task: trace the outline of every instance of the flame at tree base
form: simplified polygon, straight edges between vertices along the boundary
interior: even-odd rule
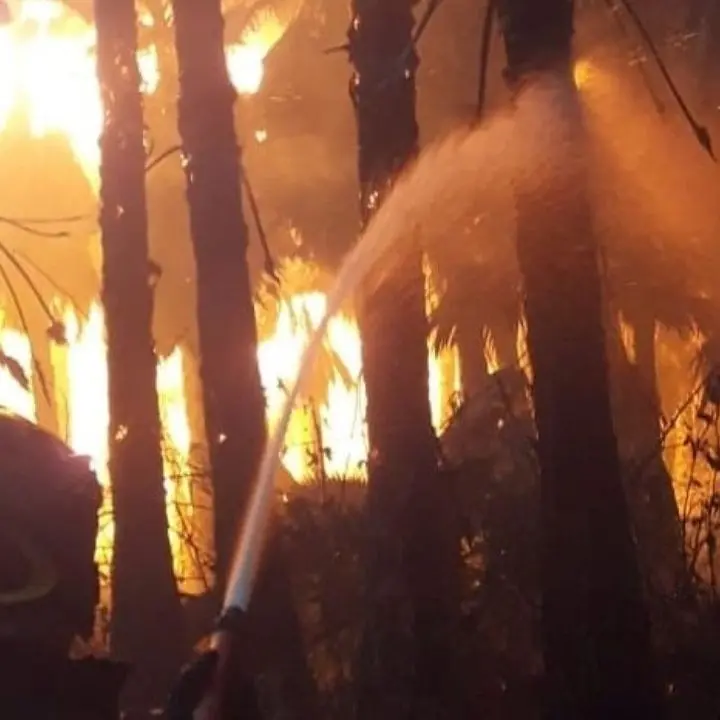
[[[19,124],[33,137],[66,136],[75,158],[96,194],[99,184],[99,141],[103,120],[94,56],[96,29],[58,0],[24,0],[12,4],[13,20],[0,28],[0,133]],[[292,419],[283,461],[291,479],[305,483],[318,476],[364,479],[367,450],[359,331],[353,319],[347,316],[333,319],[327,340],[329,364],[325,365]],[[67,346],[51,345],[52,384],[56,417],[61,435],[77,453],[91,457],[105,492],[96,559],[108,579],[112,558],[113,529],[108,468],[108,386],[104,321],[101,306],[96,303],[82,325],[72,311],[62,312],[67,330]],[[211,583],[211,503],[206,468],[195,466],[193,444],[201,440],[190,436],[183,353],[177,349],[158,364],[158,390],[164,433],[165,482],[170,542],[181,592],[194,594],[204,592]],[[274,425],[284,398],[284,389],[293,383],[305,344],[326,306],[324,293],[314,291],[291,294],[278,308],[274,331],[263,339],[257,353],[267,400],[268,423]],[[282,21],[269,9],[253,18],[237,43],[228,46],[226,54],[230,79],[240,93],[256,94],[263,81],[265,59],[287,30],[289,19]],[[450,351],[440,358],[431,357],[429,368],[433,422],[439,428],[447,417],[450,397],[458,388],[457,358]],[[4,367],[0,372],[0,403],[27,419],[37,420],[37,403],[44,401],[23,390]],[[0,329],[0,347],[32,378],[34,367],[29,339],[21,332]],[[137,55],[145,94],[154,93],[160,77],[156,48],[150,46]],[[103,602],[109,602],[108,583],[104,583]]]
[[[103,117],[95,63],[96,29],[61,0],[12,0],[0,31],[0,133],[15,127],[37,139],[57,135],[66,137],[73,154],[96,196],[99,185],[100,139]],[[51,347],[55,408],[62,434],[76,452],[92,457],[106,496],[98,542],[98,560],[107,576],[111,564],[113,531],[108,476],[108,416],[106,351],[102,310],[96,304],[81,328],[72,312],[64,314],[70,340],[68,347]],[[210,507],[203,472],[192,467],[190,434],[184,388],[183,358],[179,349],[158,365],[158,385],[165,438],[164,454],[170,535],[176,571],[183,592],[201,592],[208,587]],[[255,15],[237,43],[227,47],[228,74],[239,93],[252,94],[258,91],[263,80],[265,59],[289,26],[269,10]],[[0,374],[0,402],[27,419],[36,420],[36,401],[4,369]],[[6,355],[18,361],[30,379],[34,364],[27,336],[7,329],[1,333],[0,342]],[[158,50],[152,45],[137,53],[143,92],[151,95],[159,84]],[[139,23],[148,26],[154,21],[148,13],[140,12]]]
[[[64,421],[61,426],[66,441],[77,453],[91,457],[100,482],[104,490],[104,503],[101,513],[101,526],[97,547],[97,560],[107,577],[112,563],[113,526],[108,465],[108,430],[109,426],[107,354],[103,313],[99,305],[94,305],[86,323],[80,327],[72,311],[65,314],[68,342],[66,347],[54,345],[52,350],[53,376],[59,418]],[[165,470],[169,535],[174,561],[174,568],[182,593],[197,594],[210,588],[208,541],[203,539],[207,531],[208,502],[196,502],[204,494],[201,478],[191,464],[191,439],[184,385],[183,355],[178,347],[168,357],[158,363],[157,383],[163,432],[163,455]]]
[[[336,364],[323,372],[316,385],[317,397],[307,396],[305,403],[295,411],[286,442],[283,464],[292,480],[302,484],[320,476],[364,480],[367,451],[366,429],[364,419],[365,398],[361,378],[361,348],[358,327],[350,317],[338,317],[331,322],[327,342],[329,352]],[[91,457],[105,495],[96,558],[107,581],[112,561],[113,529],[108,462],[108,429],[109,425],[107,357],[103,311],[96,303],[81,327],[73,311],[64,312],[68,345],[51,345],[52,383],[55,390],[56,411],[62,436],[76,453]],[[179,347],[158,364],[158,392],[164,436],[164,455],[169,535],[180,592],[199,595],[212,587],[211,506],[207,469],[194,465],[191,456],[192,443],[183,356]],[[267,399],[268,422],[272,427],[282,406],[285,388],[293,382],[312,329],[317,325],[325,308],[326,297],[319,291],[292,295],[280,304],[274,333],[258,345],[258,361]],[[450,393],[457,390],[457,366],[452,353],[443,358],[430,357],[429,372],[434,423],[439,427],[450,412]],[[0,371],[0,403],[27,419],[36,421],[36,399],[13,379],[6,368]],[[33,365],[29,339],[19,331],[1,330],[0,348],[22,366],[27,376],[32,379]],[[109,603],[109,583],[103,583],[103,604]],[[449,368],[456,384],[448,387]]]

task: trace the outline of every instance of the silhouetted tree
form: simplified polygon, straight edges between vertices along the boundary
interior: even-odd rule
[[[205,423],[212,475],[217,585],[222,594],[227,582],[238,529],[255,479],[266,438],[265,402],[257,361],[257,332],[247,255],[248,233],[242,212],[240,154],[234,124],[235,91],[228,76],[225,54],[221,0],[173,0],[180,91],[178,117],[184,156],[192,241],[196,267],[198,337]],[[273,532],[251,612],[257,613],[257,647],[263,651],[259,671],[279,674],[287,713],[302,719],[317,716],[315,688],[308,672],[297,616],[285,577],[284,552]]]
[[[248,233],[243,216],[241,197],[239,151],[235,132],[233,109],[236,95],[228,76],[224,52],[223,21],[219,0],[200,4],[189,0],[173,1],[180,86],[178,113],[185,164],[191,229],[197,276],[197,308],[205,416],[215,497],[217,574],[219,584],[226,582],[236,538],[237,525],[256,474],[265,439],[265,411],[256,353],[257,335],[247,258]]]
[[[529,352],[534,374],[533,392],[541,471],[543,640],[547,687],[545,713],[547,718],[662,717],[662,701],[652,668],[649,628],[626,505],[611,412],[597,247],[593,234],[583,155],[582,117],[573,78],[572,46],[574,3],[570,0],[502,0],[498,3],[508,62],[506,78],[516,93],[538,78],[551,78],[556,92],[558,130],[573,149],[561,148],[563,162],[551,176],[543,172],[542,188],[530,176],[516,182],[518,216],[517,252],[524,288]]]
[[[359,717],[364,720],[456,717],[452,655],[453,617],[457,595],[454,583],[459,547],[450,530],[447,493],[438,470],[438,459],[428,397],[428,326],[425,310],[425,283],[420,249],[402,258],[371,292],[362,293],[359,304],[369,441],[368,537],[366,579],[366,621],[359,668]],[[417,152],[418,136],[415,109],[415,75],[418,62],[412,39],[414,0],[353,0],[349,47],[355,72],[350,86],[357,116],[362,224],[368,224],[396,175]]]
[[[111,643],[113,652],[137,664],[133,679],[132,701],[161,702],[178,667],[183,649],[181,609],[174,576],[167,528],[160,423],[156,382],[156,361],[151,330],[153,303],[148,256],[143,112],[136,52],[136,14],[133,0],[96,0],[97,64],[105,120],[101,140],[100,226],[102,231],[103,273],[102,299],[105,309],[108,347],[110,467],[115,525]]]

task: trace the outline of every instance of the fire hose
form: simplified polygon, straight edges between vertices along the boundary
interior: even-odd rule
[[[166,720],[193,720],[198,717],[205,720],[260,720],[261,716],[254,680],[243,662],[238,662],[238,653],[244,654],[246,649],[247,613],[238,608],[230,607],[224,610],[215,624],[212,648],[202,654],[184,669],[170,695],[165,712]]]

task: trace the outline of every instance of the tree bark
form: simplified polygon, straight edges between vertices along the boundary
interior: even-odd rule
[[[665,599],[677,592],[679,585],[683,581],[684,557],[681,522],[672,479],[664,464],[660,447],[661,438],[660,433],[661,402],[657,385],[656,351],[655,346],[656,324],[653,318],[639,316],[631,319],[635,335],[636,375],[639,381],[634,393],[634,402],[638,403],[636,434],[639,451],[634,460],[640,464],[657,448],[652,461],[628,478],[627,490],[637,530],[638,547],[645,564],[645,573],[653,590]]]
[[[500,0],[499,9],[508,60],[507,78],[514,90],[542,75],[553,79],[560,98],[556,118],[563,136],[574,145],[562,168],[538,187],[530,176],[517,180],[518,231],[517,249],[524,286],[530,360],[533,367],[535,416],[538,430],[542,496],[542,556],[543,638],[546,681],[544,716],[556,720],[663,716],[662,699],[652,666],[649,629],[624,493],[611,413],[599,269],[586,186],[581,109],[572,77],[573,0]]]
[[[109,428],[110,468],[115,525],[111,643],[114,653],[135,663],[128,702],[161,703],[179,666],[183,649],[181,610],[173,571],[167,524],[156,375],[157,367],[151,331],[153,300],[149,276],[142,99],[139,88],[140,79],[136,59],[136,18],[133,0],[95,0],[95,16],[97,28],[97,66],[105,117],[101,143],[100,225],[102,232],[103,268],[103,299],[107,331],[110,423]]]
[[[628,358],[621,336],[621,327],[606,307],[608,357],[612,389],[613,413],[619,441],[620,456],[623,461],[625,490],[637,545],[640,569],[644,582],[655,638],[661,637],[667,620],[668,600],[681,588],[687,587],[687,580],[681,523],[671,475],[667,472],[661,447],[660,420],[661,408],[656,374],[655,321],[651,316],[626,309],[623,314],[633,330],[633,356]]]
[[[265,442],[265,405],[256,356],[257,334],[247,256],[248,236],[243,216],[240,180],[240,152],[236,138],[233,115],[236,94],[229,80],[224,53],[222,13],[219,0],[173,0],[180,87],[178,114],[185,164],[192,239],[196,265],[199,349],[205,420],[214,491],[216,569],[218,585],[224,589],[236,540],[238,520],[243,515]]]
[[[241,162],[234,122],[235,93],[228,76],[224,48],[221,0],[173,0],[180,89],[178,116],[184,155],[192,240],[196,266],[199,349],[205,425],[212,474],[217,586],[220,593],[224,593],[237,537],[238,526],[249,500],[266,439],[265,400],[260,378],[257,357],[257,332],[247,254],[248,238],[241,198]],[[283,676],[284,700],[294,717],[311,720],[317,716],[317,696],[304,653],[296,612],[290,596],[271,597],[273,584],[282,582],[288,574],[283,553],[272,546],[267,553],[274,561],[261,573],[251,610],[252,622],[262,622],[262,615],[255,617],[256,607],[269,603],[278,610],[271,622],[285,629],[286,634],[270,633],[274,646],[266,648],[267,668]],[[274,583],[262,579],[273,575]]]
[[[360,659],[358,716],[362,720],[456,717],[452,649],[457,594],[454,584],[459,548],[450,529],[447,489],[440,478],[429,402],[428,381],[427,319],[425,313],[425,287],[420,250],[404,258],[376,290],[360,294],[359,309],[370,450],[368,501],[369,531],[366,566],[366,621]],[[362,223],[367,224],[399,170],[417,153],[418,133],[415,112],[415,74],[418,62],[412,47],[413,0],[353,0],[349,38],[350,54],[355,70],[351,90],[357,116]]]

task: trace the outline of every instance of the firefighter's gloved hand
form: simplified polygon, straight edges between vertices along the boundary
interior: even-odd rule
[[[170,695],[166,710],[166,720],[192,720],[195,711],[209,692],[215,677],[219,662],[219,654],[217,650],[213,649],[204,653],[183,669],[177,682]]]

